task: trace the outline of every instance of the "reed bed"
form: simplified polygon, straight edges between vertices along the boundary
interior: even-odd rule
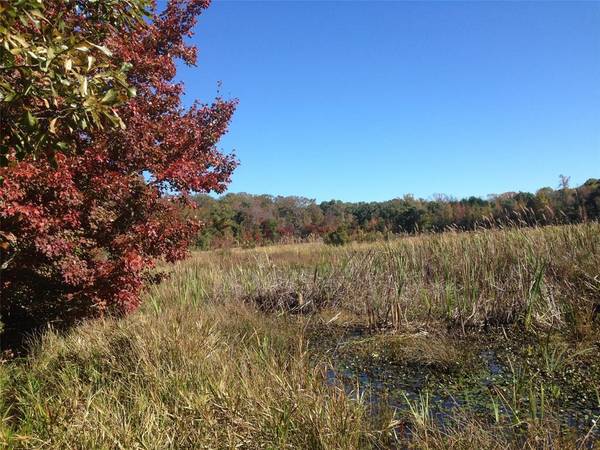
[[[559,328],[585,334],[600,311],[600,226],[596,223],[580,225],[448,233],[418,236],[381,243],[331,247],[315,244],[270,247],[253,250],[234,250],[200,253],[173,273],[167,289],[161,287],[150,296],[157,309],[171,298],[190,303],[236,299],[252,303],[267,311],[309,312],[327,308],[350,312],[365,320],[369,326],[401,328],[417,323],[445,324],[463,330],[518,322],[529,328]]]

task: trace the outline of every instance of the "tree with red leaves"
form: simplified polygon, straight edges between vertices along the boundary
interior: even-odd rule
[[[0,285],[2,292],[1,312],[6,332],[34,328],[51,321],[58,326],[70,324],[77,319],[112,313],[122,314],[134,310],[140,304],[140,293],[148,272],[158,258],[173,261],[183,258],[200,224],[184,214],[190,192],[224,191],[237,164],[234,156],[221,153],[215,145],[226,131],[237,101],[216,98],[211,104],[195,104],[187,110],[181,104],[182,84],[174,82],[177,58],[192,66],[196,60],[196,49],[184,41],[190,35],[197,17],[210,3],[206,0],[170,0],[161,13],[154,3],[150,19],[122,33],[109,34],[102,43],[120,63],[131,65],[126,82],[137,90],[137,95],[116,109],[126,127],[92,130],[77,137],[77,154],[57,153],[55,163],[47,159],[15,158],[0,173],[4,180],[0,190],[0,242],[2,246]]]

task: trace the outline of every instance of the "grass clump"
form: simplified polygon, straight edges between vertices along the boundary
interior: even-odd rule
[[[465,360],[464,356],[449,336],[437,335],[424,331],[419,333],[409,334],[377,334],[362,338],[346,341],[344,346],[338,350],[364,358],[378,359],[387,364],[414,367],[426,367],[439,372],[450,372],[458,368]]]
[[[4,422],[1,426],[0,441],[4,446],[16,448],[254,448],[356,448],[370,438],[363,431],[364,411],[360,404],[347,401],[342,390],[322,384],[322,368],[309,366],[305,348],[297,327],[245,312],[243,308],[201,309],[180,305],[158,314],[140,313],[122,321],[107,320],[83,325],[66,338],[47,332],[31,357],[1,367]]]

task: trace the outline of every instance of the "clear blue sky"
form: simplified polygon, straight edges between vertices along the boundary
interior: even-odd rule
[[[228,134],[219,145],[226,151],[234,150],[241,162],[228,192],[266,193],[276,195],[301,195],[321,201],[333,198],[348,201],[386,200],[409,193],[426,198],[437,192],[459,197],[521,190],[530,192],[544,186],[557,187],[559,174],[571,175],[573,185],[600,175],[600,2],[358,2],[216,1],[200,18],[193,41],[199,48],[199,67],[181,69],[178,76],[186,83],[186,103],[194,99],[209,101],[215,94],[218,81],[222,81],[222,95],[239,98],[240,104]]]

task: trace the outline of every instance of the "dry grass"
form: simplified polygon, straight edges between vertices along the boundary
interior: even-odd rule
[[[370,437],[363,430],[364,410],[359,403],[348,402],[342,390],[326,386],[323,382],[322,368],[310,366],[301,336],[296,326],[250,313],[244,307],[198,308],[179,305],[159,314],[141,313],[122,321],[110,320],[83,325],[66,338],[47,332],[35,355],[22,365],[2,368],[2,396],[5,408],[0,441],[15,447],[34,448],[238,448],[357,448]]]
[[[444,336],[434,331],[459,332],[509,323],[534,332],[554,329],[580,342],[594,338],[599,330],[594,320],[600,299],[600,228],[597,223],[574,226],[422,236],[387,243],[355,244],[341,249],[312,244],[201,253],[170,269],[170,279],[149,289],[144,309],[124,319],[98,321],[81,325],[65,337],[49,331],[33,346],[34,352],[26,358],[0,364],[0,445],[9,448],[307,448],[340,449],[396,447],[437,448],[568,448],[592,443],[589,438],[563,436],[551,419],[528,421],[517,438],[508,425],[484,423],[458,411],[449,427],[440,428],[429,416],[426,402],[411,404],[412,418],[403,418],[384,408],[374,418],[358,391],[350,394],[342,387],[326,382],[327,361],[314,362],[306,344],[306,324],[331,325],[350,322],[399,334],[386,350],[417,364],[452,364],[456,354],[426,336]],[[549,365],[561,355],[548,353]]]
[[[416,323],[431,322],[437,328],[440,322],[462,329],[519,322],[528,328],[569,328],[573,334],[584,334],[591,329],[594,317],[600,308],[600,225],[594,223],[585,225],[456,233],[412,237],[387,243],[355,244],[340,249],[317,244],[295,245],[246,250],[233,250],[198,254],[175,273],[170,284],[170,295],[186,302],[202,302],[208,299],[239,299],[253,302],[263,309],[304,312],[330,308],[355,313],[373,327],[412,328]]]

